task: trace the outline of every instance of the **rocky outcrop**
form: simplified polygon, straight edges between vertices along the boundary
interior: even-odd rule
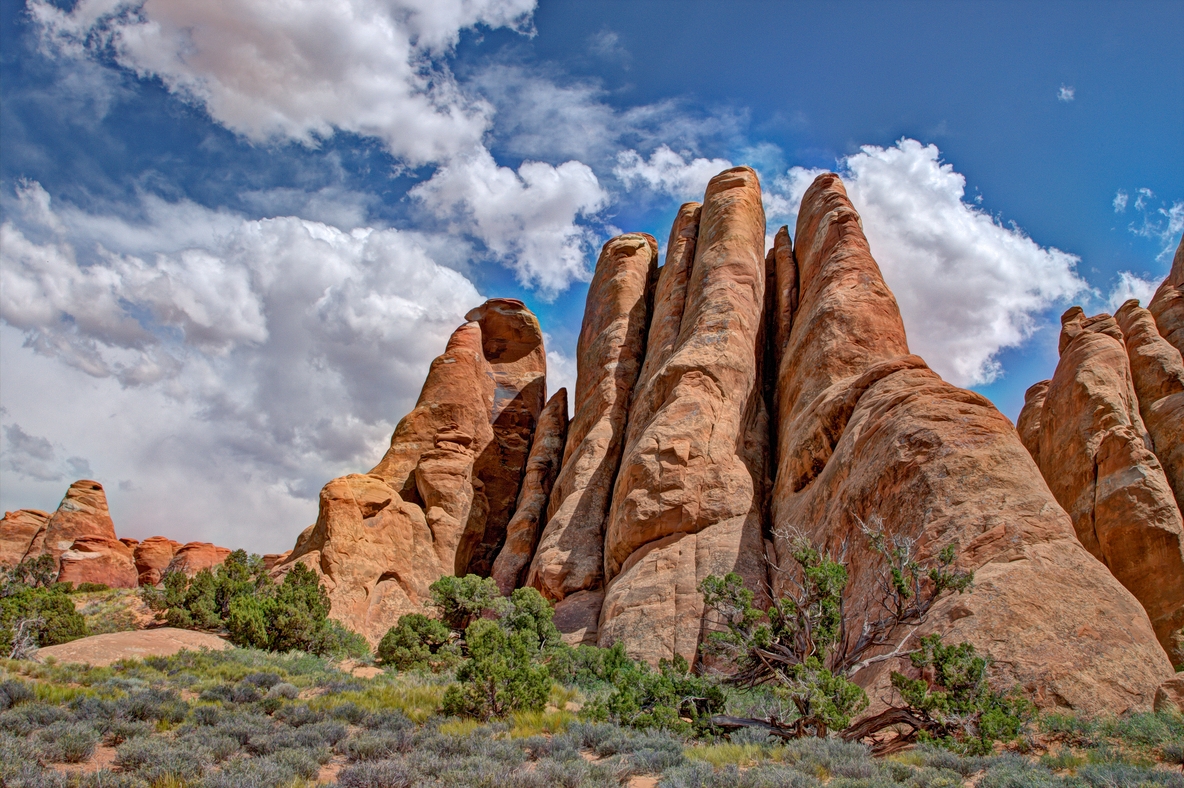
[[[642,364],[648,318],[647,291],[656,269],[657,243],[650,235],[629,233],[610,240],[602,248],[589,289],[581,332],[577,344],[578,373],[575,394],[575,411],[568,432],[563,461],[548,504],[548,519],[526,581],[551,600],[559,601],[580,591],[593,591],[603,587],[604,524],[624,441],[629,399]]]
[[[652,662],[679,655],[694,663],[702,633],[704,608],[697,586],[708,575],[737,571],[759,592],[766,584],[762,542],[768,426],[760,374],[764,340],[763,321],[765,296],[764,217],[759,180],[751,168],[741,167],[722,172],[709,182],[702,207],[684,205],[672,230],[667,262],[660,271],[653,314],[659,340],[649,346],[630,410],[626,442],[605,531],[604,568],[607,583],[598,636],[601,646],[622,641],[632,656]]]
[[[165,573],[174,572],[180,572],[191,578],[204,569],[212,570],[221,565],[231,553],[231,549],[204,542],[190,542],[179,547],[167,566]]]
[[[385,456],[368,474],[354,474],[331,481],[321,492],[317,522],[301,534],[292,550],[271,571],[278,578],[298,561],[321,573],[332,603],[332,616],[377,642],[402,614],[423,611],[430,584],[443,575],[489,570],[513,514],[533,432],[545,398],[545,352],[537,320],[520,301],[494,298],[467,314],[468,321],[454,332],[443,354],[433,361],[415,408],[398,423]]]
[[[57,580],[61,582],[71,582],[76,587],[84,583],[100,584],[115,588],[136,588],[139,584],[139,578],[132,549],[119,540],[96,536],[82,536],[74,541],[70,549],[63,552],[59,555],[60,570]]]
[[[320,574],[331,601],[331,616],[376,642],[406,613],[424,612],[423,605],[430,598],[429,585],[447,572],[440,560],[427,519],[421,506],[401,500],[398,491],[377,474],[354,474],[332,480],[320,492],[318,521],[302,535],[288,560],[276,567],[275,574],[282,575],[296,562],[303,563]]]
[[[876,615],[880,567],[861,534],[861,523],[878,514],[889,534],[915,538],[923,555],[932,555],[950,543],[958,543],[963,567],[976,571],[974,592],[941,599],[915,637],[937,630],[953,641],[967,640],[996,657],[1003,685],[1020,685],[1041,705],[1091,711],[1149,707],[1157,685],[1171,673],[1141,605],[1075,538],[1072,522],[1052,496],[1010,423],[984,397],[946,384],[909,350],[898,308],[871,255],[857,217],[836,175],[820,175],[804,196],[793,247],[799,278],[799,298],[778,373],[778,470],[771,504],[777,562],[789,567],[792,528],[836,552],[846,543],[850,577],[847,610],[856,617]],[[889,667],[879,662],[856,675],[872,697],[886,695]],[[787,580],[775,577],[778,592]]]
[[[512,591],[522,585],[545,521],[547,503],[562,460],[568,425],[567,389],[561,388],[555,393],[539,415],[528,457],[515,511],[506,529],[505,541],[493,565],[491,574],[503,594],[508,596]]]
[[[1169,273],[1154,295],[1148,306],[1148,310],[1152,313],[1160,334],[1179,352],[1184,356],[1184,237],[1174,255],[1173,263]]]
[[[1016,428],[1021,441],[1032,457],[1039,464],[1041,423],[1043,406],[1051,380],[1043,380],[1034,384],[1025,391],[1025,402],[1016,423]]]
[[[182,543],[160,536],[155,536],[140,542],[133,547],[134,561],[138,576],[140,585],[156,585],[160,583],[164,574],[178,550],[182,547]]]
[[[467,314],[465,319],[477,322],[481,328],[483,354],[490,367],[495,389],[491,421],[493,440],[475,461],[473,474],[481,482],[488,509],[483,534],[465,571],[485,576],[490,574],[493,562],[506,539],[508,524],[516,509],[533,435],[546,398],[546,363],[542,332],[536,317],[522,302],[512,299],[492,299]]]
[[[1151,441],[1153,450],[1160,461],[1179,508],[1184,512],[1184,360],[1179,352],[1159,334],[1153,317],[1149,311],[1140,307],[1137,300],[1129,300],[1114,314],[1124,335],[1132,377],[1141,415]]]
[[[1154,701],[1154,712],[1184,714],[1184,674],[1169,679],[1163,682],[1158,689]]]
[[[75,541],[84,537],[95,537],[116,542],[117,538],[109,512],[104,490],[100,483],[90,480],[80,480],[71,484],[59,506],[47,523],[39,552],[51,555],[57,564],[62,553],[71,548]]]
[[[1062,315],[1061,355],[1042,410],[1039,467],[1052,493],[1072,518],[1078,539],[1143,603],[1164,649],[1173,649],[1172,633],[1184,625],[1184,527],[1173,495],[1142,420],[1121,328],[1109,314],[1086,317],[1078,306]]]
[[[9,568],[17,565],[28,555],[35,542],[40,542],[43,538],[46,525],[50,517],[48,513],[39,510],[23,509],[6,512],[0,522],[0,568]]]

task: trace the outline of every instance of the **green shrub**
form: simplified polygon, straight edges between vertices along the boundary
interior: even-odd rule
[[[111,586],[101,583],[85,582],[80,584],[74,589],[76,593],[89,593],[109,591]]]
[[[42,751],[47,761],[66,763],[77,763],[90,759],[99,741],[99,735],[91,726],[84,723],[68,722],[57,722],[39,731],[38,738],[42,743]]]
[[[401,617],[396,625],[385,634],[378,647],[376,655],[380,663],[401,670],[430,667],[442,647],[449,643],[452,632],[444,623],[421,614],[410,614]]]
[[[540,645],[536,633],[530,629],[515,631],[494,620],[480,619],[471,623],[465,631],[468,659],[461,664],[456,673],[457,682],[447,689],[443,702],[443,713],[481,718],[502,717],[514,711],[541,710],[545,705],[551,685],[550,673],[545,666],[538,663]]]
[[[0,655],[22,656],[13,649],[24,644],[17,643],[24,622],[23,632],[33,641],[34,646],[47,646],[70,641],[87,635],[85,620],[75,608],[66,588],[56,584],[49,587],[34,587],[22,585],[8,584],[0,588]]]

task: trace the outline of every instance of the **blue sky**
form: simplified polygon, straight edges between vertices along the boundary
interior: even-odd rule
[[[540,2],[529,0],[310,0],[281,6],[262,0],[0,0],[0,507],[54,508],[71,479],[87,475],[105,483],[120,534],[200,539],[262,551],[283,550],[315,516],[317,491],[330,477],[373,465],[398,418],[411,407],[428,364],[467,309],[490,295],[522,297],[537,312],[547,333],[552,388],[574,382],[574,345],[595,251],[615,232],[643,230],[664,240],[678,203],[699,197],[708,177],[729,164],[751,163],[763,177],[770,234],[793,219],[801,192],[818,169],[843,173],[878,260],[901,303],[912,347],[948,380],[986,393],[1014,420],[1027,385],[1052,373],[1059,313],[1074,302],[1099,312],[1129,296],[1144,297],[1163,278],[1184,223],[1184,3],[857,3]]]

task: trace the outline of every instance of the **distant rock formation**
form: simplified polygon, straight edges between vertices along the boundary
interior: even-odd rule
[[[117,538],[102,484],[91,480],[80,480],[71,484],[59,507],[52,515],[36,510],[7,511],[0,523],[0,568],[10,568],[25,560],[48,554],[54,558],[58,582],[102,584],[115,588],[133,588],[139,585],[157,585],[167,571],[181,571],[191,577],[202,569],[219,566],[232,551],[209,543],[180,543],[164,537],[150,537],[142,542],[128,538]]]

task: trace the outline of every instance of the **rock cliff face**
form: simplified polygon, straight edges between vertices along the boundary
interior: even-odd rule
[[[59,558],[60,563],[59,582],[70,582],[77,586],[83,583],[99,583],[115,588],[135,588],[140,584],[132,549],[120,541],[97,536],[82,536],[74,541],[70,549],[63,552]]]
[[[133,547],[135,564],[138,574],[139,584],[144,585],[155,585],[161,582],[164,573],[168,568],[174,556],[183,545],[179,542],[163,537],[149,537]]]
[[[974,593],[942,599],[917,637],[935,629],[955,641],[964,639],[999,657],[1005,682],[1022,685],[1040,704],[1089,710],[1145,708],[1170,668],[1137,601],[1076,541],[1071,520],[1056,502],[1010,423],[983,397],[947,384],[909,352],[899,311],[872,258],[858,219],[836,175],[821,175],[804,195],[794,243],[800,293],[778,372],[778,470],[771,505],[778,562],[788,566],[791,528],[836,551],[846,541],[851,584],[846,605],[855,616],[876,615],[875,555],[863,547],[860,523],[878,514],[887,532],[916,538],[922,554],[934,554],[952,541],[959,544],[964,567],[975,570]],[[888,670],[881,662],[857,676],[874,698],[884,692]]]
[[[1184,526],[1176,490],[1184,489],[1184,367],[1179,352],[1158,333],[1153,314],[1128,300],[1113,318],[1105,313],[1088,318],[1078,306],[1063,314],[1059,363],[1052,380],[1044,384],[1044,397],[1029,397],[1019,420],[1021,434],[1056,499],[1072,517],[1078,538],[1145,607],[1159,641],[1176,665],[1184,662],[1177,639],[1184,624]]]
[[[1160,286],[1148,305],[1148,309],[1152,313],[1160,334],[1180,353],[1184,355],[1184,237],[1175,253],[1171,270],[1165,280]]]
[[[77,539],[85,537],[95,537],[117,543],[116,531],[110,516],[104,489],[97,481],[80,480],[71,484],[59,507],[48,520],[40,552],[51,555],[57,563],[62,553],[70,549]]]

